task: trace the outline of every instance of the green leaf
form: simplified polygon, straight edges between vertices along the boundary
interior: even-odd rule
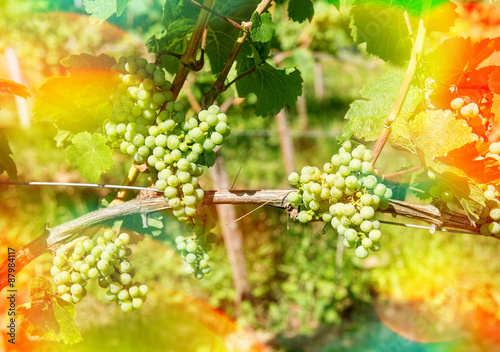
[[[72,138],[72,145],[67,148],[66,153],[69,163],[74,167],[78,168],[83,177],[87,179],[89,182],[96,183],[99,179],[101,174],[107,172],[113,164],[112,151],[106,144],[106,138],[104,135],[97,133],[91,134],[88,132],[83,132],[76,135]]]
[[[125,10],[129,2],[133,0],[116,0],[116,12],[117,16],[121,16]]]
[[[300,71],[295,68],[279,69],[274,67],[267,63],[265,63],[255,68],[254,72],[238,80],[236,84],[239,97],[244,97],[251,93],[257,94],[256,115],[265,116],[270,113],[277,114],[287,104],[291,106],[296,102],[298,96],[302,95],[302,79]],[[245,61],[239,61],[237,65],[237,72],[240,75],[252,69],[253,60],[247,60]]]
[[[251,18],[252,25],[250,29],[250,34],[252,41],[261,42],[266,42],[270,41],[275,31],[275,26],[272,20],[272,17],[270,13],[264,13],[260,16],[256,11]]]
[[[240,34],[240,32],[230,24],[218,17],[212,16],[208,25],[208,32],[206,49],[206,53],[209,59],[213,75],[221,72],[222,68],[228,57],[231,50]],[[232,1],[217,1],[214,7],[214,11],[227,17],[238,23],[249,20],[260,1],[256,0],[234,0]],[[241,51],[237,59],[244,57],[244,55]]]
[[[328,3],[333,5],[338,9],[340,9],[340,0],[328,0]]]
[[[387,74],[380,78],[375,79],[362,88],[361,93],[363,100],[357,100],[352,103],[345,117],[348,121],[344,130],[344,136],[349,138],[353,135],[360,139],[362,138],[368,141],[376,140],[382,129],[384,120],[388,115],[395,101],[403,80],[404,72],[396,72]],[[405,121],[412,115],[422,98],[421,94],[415,86],[411,86],[407,95],[399,116],[397,121]]]
[[[152,237],[156,237],[162,234],[164,227],[164,215],[159,212],[155,212],[143,216],[139,215],[131,216],[125,218],[121,226],[121,230],[126,230],[135,232],[143,236],[148,235]]]
[[[429,17],[427,32],[434,30],[447,31],[454,23],[456,16],[454,12],[455,5],[453,5],[447,0],[432,1],[432,10],[422,8],[423,0],[370,0],[366,1],[356,0],[351,10],[352,20],[350,26],[352,30],[352,36],[357,43],[366,43],[366,50],[370,53],[378,56],[383,59],[400,65],[410,58],[412,44],[407,24],[403,13],[408,10],[411,26],[415,32],[418,25],[418,19],[428,13]]]
[[[101,23],[103,22],[111,16],[116,13],[117,16],[120,16],[124,11],[126,7],[131,0],[84,0],[83,2],[85,9],[87,13],[91,14],[91,19],[93,23],[98,21]]]
[[[149,39],[146,44],[149,52],[153,52],[158,54],[164,51],[168,51],[178,54],[182,54],[186,49],[188,41],[188,37],[194,28],[198,14],[200,9],[192,4],[183,5],[183,0],[171,0],[165,2],[163,13],[163,19],[164,29]],[[177,71],[180,63],[179,59],[171,55],[160,55],[161,59],[161,65],[169,72],[173,74]]]
[[[180,0],[170,0],[165,2],[163,17],[164,30],[149,38],[146,44],[149,52],[153,52],[158,54],[164,51],[169,51],[178,54],[182,54],[185,50],[187,46],[189,36],[193,31],[200,9],[191,3]],[[227,22],[216,16],[211,16],[207,28],[207,33],[206,54],[210,62],[213,74],[219,74],[225,62],[240,33],[237,29]],[[230,1],[216,1],[213,11],[232,19],[238,23],[248,20],[257,7],[259,0],[234,0]],[[161,55],[161,65],[171,73],[176,73],[180,63],[176,57],[169,55]]]
[[[294,21],[301,22],[311,18],[314,14],[314,8],[313,4],[311,0],[290,0],[288,7],[288,17]]]
[[[204,160],[204,164],[208,167],[212,167],[215,163],[216,159],[216,156],[215,152],[207,152],[203,153]]]
[[[30,302],[17,307],[17,313],[22,319],[20,326],[21,330],[32,336],[41,337],[57,341],[62,341],[67,344],[73,344],[81,341],[82,337],[74,321],[75,313],[74,304],[67,302],[59,297],[52,294],[52,287],[50,282],[44,278],[33,278],[30,284]]]
[[[17,182],[17,169],[15,164],[13,160],[9,155],[13,154],[9,146],[8,141],[4,133],[0,130],[0,174],[2,174],[5,170],[12,181]]]
[[[66,77],[56,77],[48,79],[40,88],[42,95],[35,102],[33,117],[35,121],[50,118],[59,130],[64,130],[74,133],[88,130],[92,131],[100,127],[105,119],[111,116],[112,110],[111,95],[115,92],[117,85],[113,78],[113,73],[108,69],[115,61],[104,55],[93,57],[89,55],[79,55],[63,60],[63,64],[69,68],[71,74]]]
[[[69,141],[70,137],[72,136],[70,132],[69,131],[61,130],[60,130],[56,136],[54,138],[55,142],[56,140],[56,145],[57,147],[61,147],[64,146],[65,142]]]

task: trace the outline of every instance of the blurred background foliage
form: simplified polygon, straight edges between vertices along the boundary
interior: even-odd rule
[[[137,278],[151,287],[149,299],[142,310],[126,315],[107,302],[98,288],[90,285],[88,297],[77,306],[77,323],[85,340],[71,347],[21,337],[17,350],[45,347],[55,351],[94,351],[104,349],[127,351],[175,351],[217,351],[264,350],[263,344],[274,351],[493,351],[500,346],[499,240],[474,236],[439,233],[384,225],[383,249],[362,262],[340,244],[332,231],[319,224],[302,225],[289,219],[283,211],[269,207],[253,210],[252,206],[238,206],[239,225],[243,233],[245,257],[253,298],[236,309],[234,302],[236,294],[224,245],[220,239],[213,251],[213,271],[200,282],[185,274],[172,240],[184,230],[171,218],[167,218],[163,233],[158,238],[145,238],[134,246],[133,264],[137,269]],[[338,148],[336,136],[340,135],[344,124],[343,116],[363,85],[396,68],[366,55],[354,44],[349,35],[348,20],[326,1],[314,1],[316,14],[311,22],[297,23],[288,21],[285,7],[272,8],[277,27],[272,56],[275,64],[283,67],[296,65],[303,73],[305,94],[296,105],[287,109],[294,146],[297,170],[303,165],[323,165]],[[115,57],[133,52],[146,53],[142,43],[161,29],[162,0],[133,0],[121,18],[113,17],[102,25],[90,24],[80,1],[17,0],[0,3],[0,53],[11,47],[17,54],[24,81],[33,95],[27,104],[32,104],[38,88],[49,76],[66,74],[59,60],[71,54],[104,52]],[[275,119],[254,117],[254,101],[234,99],[234,92],[230,89],[219,98],[219,104],[227,104],[232,133],[222,151],[233,189],[267,189],[288,187],[282,160]],[[46,224],[54,226],[97,209],[107,190],[60,187],[0,187],[0,261],[9,247],[19,248],[38,236]],[[20,181],[85,182],[78,173],[67,165],[63,151],[55,148],[55,129],[46,121],[22,129],[18,124],[13,97],[1,94],[0,128],[7,133],[18,169]],[[18,275],[19,303],[27,301],[29,279],[34,276],[49,276],[51,256],[46,254],[30,264]],[[193,95],[199,102],[215,78],[203,69],[188,81]],[[117,154],[114,169],[102,178],[102,183],[119,184],[130,166],[124,157]],[[386,149],[378,166],[385,172],[397,171],[405,162],[405,156]],[[8,78],[7,65],[0,65],[0,77]],[[6,300],[2,294],[0,309],[7,309]],[[203,181],[205,190],[212,188],[208,178]],[[137,184],[148,186],[144,176]],[[0,176],[0,181],[7,181],[5,174]],[[396,221],[388,215],[384,220]]]

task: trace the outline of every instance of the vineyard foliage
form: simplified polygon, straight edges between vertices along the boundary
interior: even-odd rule
[[[74,54],[60,61],[68,75],[49,78],[40,88],[33,112],[34,122],[50,120],[57,130],[56,145],[65,149],[67,160],[89,182],[96,183],[113,168],[118,150],[133,157],[135,165],[149,176],[150,184],[165,194],[174,214],[194,235],[192,240],[176,239],[176,246],[182,253],[187,272],[200,279],[211,270],[207,263],[214,238],[209,211],[201,210],[204,194],[197,180],[216,160],[215,148],[230,134],[231,119],[216,105],[229,89],[238,97],[253,101],[253,115],[268,118],[295,104],[303,92],[303,76],[300,65],[285,67],[273,59],[281,44],[275,39],[281,23],[274,20],[274,12],[285,7],[291,21],[303,23],[315,16],[312,0],[265,1],[249,0],[204,1],[166,0],[161,19],[161,31],[151,36],[144,45],[155,60],[149,63],[137,53],[121,58],[105,55]],[[448,35],[458,16],[456,4],[446,0],[352,1],[352,6],[332,0],[330,4],[349,16],[348,31],[358,48],[391,64],[395,70],[368,83],[360,92],[361,98],[352,102],[345,116],[347,122],[342,135],[344,149],[322,168],[305,169],[290,182],[298,187],[291,205],[304,209],[297,218],[303,222],[321,219],[333,223],[338,216],[337,232],[346,236],[345,247],[357,246],[356,253],[361,259],[379,248],[380,231],[369,223],[381,201],[387,209],[390,197],[400,198],[397,184],[382,185],[382,174],[367,177],[381,150],[367,156],[365,147],[353,147],[361,142],[384,142],[384,131],[390,129],[389,145],[408,154],[412,163],[406,169],[419,168],[427,171],[411,179],[408,186],[422,189],[442,210],[462,212],[485,236],[500,235],[497,185],[500,181],[500,148],[495,140],[498,136],[500,116],[500,66],[494,64],[494,56],[500,49],[500,38],[473,39]],[[62,262],[72,255],[70,271],[80,273],[76,280],[54,262],[62,292],[53,295],[47,280],[34,279],[29,302],[18,309],[23,318],[22,328],[32,335],[70,343],[80,342],[81,337],[73,322],[74,304],[82,298],[80,279],[86,282],[88,269],[84,272],[73,267],[79,260],[91,267],[118,268],[124,260],[116,248],[125,245],[114,240],[109,256],[93,242],[82,255],[73,248],[83,248],[85,242],[78,242],[59,256]],[[141,307],[143,298],[130,282],[128,267],[106,275],[95,270],[90,278],[98,278],[106,289],[120,280],[121,289],[107,295],[120,304],[124,312]],[[202,112],[190,110],[176,100],[190,70],[203,72],[209,80],[201,105]],[[92,22],[102,23],[112,16],[125,15],[129,0],[87,0],[83,2]],[[359,212],[352,207],[360,223],[345,233],[352,220],[344,218],[348,210],[322,208],[332,199],[366,202]],[[6,172],[12,181],[17,181],[16,168],[6,136],[0,135],[0,173]],[[327,176],[346,165],[352,168],[343,175],[352,183],[335,199],[337,181]],[[30,95],[25,86],[0,78],[0,91],[25,98]],[[112,225],[116,230],[133,231],[141,227],[143,219],[139,216]],[[163,217],[149,216],[148,234],[156,235],[163,226]],[[338,320],[333,312],[322,316],[327,321]],[[102,202],[104,207],[112,205],[110,198]],[[316,186],[323,181],[329,186]]]

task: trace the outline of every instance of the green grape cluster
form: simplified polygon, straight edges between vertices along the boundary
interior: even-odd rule
[[[212,105],[206,110],[201,110],[197,117],[192,117],[179,123],[169,119],[162,124],[170,124],[174,129],[169,129],[163,134],[159,134],[156,139],[161,138],[160,145],[153,149],[153,154],[148,157],[147,161],[151,168],[157,172],[158,179],[155,184],[156,189],[164,192],[164,198],[172,208],[174,214],[181,222],[190,223],[196,217],[197,209],[203,202],[204,193],[198,182],[198,177],[202,175],[204,166],[212,166],[215,159],[214,147],[223,143],[225,137],[229,134],[230,130],[226,123],[227,117],[216,105]]]
[[[117,237],[112,230],[108,229],[94,240],[88,239],[77,242],[69,256],[64,249],[59,249],[53,259],[53,265],[49,271],[54,278],[54,281],[57,285],[57,294],[63,299],[69,302],[79,303],[86,294],[86,286],[89,279],[97,279],[100,287],[107,289],[106,298],[119,304],[124,313],[141,307],[146,299],[148,291],[148,286],[133,281],[135,270],[127,258],[131,253],[131,249],[127,247],[131,237],[126,233],[121,233]]]
[[[121,81],[113,98],[113,113],[111,119],[104,124],[109,141],[119,144],[120,152],[134,156],[136,163],[146,163],[153,174],[152,180],[159,191],[163,191],[165,199],[173,209],[173,214],[182,222],[190,224],[196,215],[197,209],[203,202],[204,193],[198,183],[198,177],[203,174],[203,166],[212,166],[215,160],[215,147],[221,144],[230,132],[227,122],[227,117],[215,104],[202,111],[196,116],[186,119],[183,103],[170,101],[172,95],[170,82],[166,81],[164,71],[152,63],[148,63],[145,59],[132,57],[126,58],[122,57],[114,68],[118,73],[118,77]]]
[[[209,273],[211,269],[208,262],[210,258],[209,252],[212,247],[212,243],[217,242],[217,235],[210,231],[207,235],[199,235],[187,238],[180,236],[176,237],[175,241],[178,249],[181,253],[181,257],[184,261],[185,265],[185,272],[188,274],[193,274],[196,279],[202,279],[204,275]]]
[[[486,206],[483,211],[480,215],[480,219],[476,222],[481,225],[480,230],[482,235],[489,236],[493,235],[496,237],[500,237],[500,201],[499,199],[500,193],[494,185],[481,184],[479,187],[484,193],[486,200]]]
[[[375,251],[380,250],[380,240],[382,233],[379,229],[381,223],[374,218],[377,209],[386,210],[389,204],[388,200],[392,197],[392,190],[383,184],[372,174],[374,168],[370,162],[373,158],[373,153],[363,145],[359,145],[353,149],[350,141],[345,141],[337,154],[331,158],[331,162],[324,164],[323,171],[316,167],[306,166],[302,168],[300,175],[294,172],[289,175],[288,181],[299,189],[288,194],[288,199],[293,206],[299,207],[298,220],[303,223],[315,220],[320,220],[331,223],[331,225],[338,234],[344,237],[343,243],[346,248],[355,248],[356,255],[360,258],[366,258],[369,254],[368,250]]]

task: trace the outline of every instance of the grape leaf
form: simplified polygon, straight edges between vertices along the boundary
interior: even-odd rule
[[[295,21],[300,23],[304,21],[313,17],[314,13],[314,8],[313,4],[311,0],[290,0],[288,7],[288,14],[289,18]]]
[[[256,115],[265,116],[269,113],[277,114],[286,104],[293,105],[302,93],[302,78],[299,70],[295,68],[281,69],[276,68],[267,63],[257,66],[251,66],[255,63],[251,59],[246,61],[240,60],[237,64],[237,71],[239,75],[247,72],[254,67],[256,67],[255,71],[240,79],[236,83],[237,90],[240,97],[244,97],[251,93],[256,94],[258,98],[256,106]]]
[[[362,88],[360,93],[364,99],[357,100],[352,103],[345,117],[348,121],[344,130],[344,136],[349,138],[353,135],[358,138],[362,138],[368,141],[375,140],[378,136],[383,126],[384,121],[393,106],[403,80],[404,72],[397,72],[395,73],[390,73],[380,78],[375,79]],[[397,120],[406,121],[416,109],[422,98],[421,94],[417,88],[411,86],[407,95],[399,116]]]
[[[500,95],[498,94],[494,94],[492,99],[493,101],[491,109],[491,111],[495,116],[494,118],[496,122],[500,122]]]
[[[126,230],[135,232],[140,234],[144,236],[148,235],[152,237],[156,237],[162,234],[164,227],[164,215],[159,212],[154,212],[156,213],[145,214],[144,217],[141,215],[129,216],[123,219],[123,222],[121,226],[121,230]]]
[[[117,16],[121,16],[125,10],[129,2],[133,0],[116,0],[116,12]]]
[[[63,130],[59,130],[57,134],[54,138],[57,147],[61,147],[64,146],[65,142],[68,142],[72,136],[72,134],[68,131]]]
[[[114,60],[104,55],[91,59],[89,55],[82,55],[78,56],[72,56],[63,63],[69,67],[70,75],[65,77],[56,77],[48,79],[40,88],[42,94],[40,98],[36,100],[33,112],[33,118],[37,121],[47,118],[51,119],[58,129],[75,133],[87,130],[95,130],[101,126],[104,120],[110,116],[112,112],[111,96],[116,89],[116,83],[113,79],[113,74],[109,69]],[[95,64],[98,69],[93,69]]]
[[[429,163],[427,162],[439,156],[443,156],[447,153],[477,139],[477,135],[471,133],[471,129],[464,120],[458,119],[451,111],[433,110],[428,111],[423,111],[407,121],[399,118],[392,126],[392,134],[391,143],[396,147],[407,150],[419,156],[418,150],[426,157],[422,162]]]
[[[94,71],[92,70],[105,71],[110,70],[111,66],[116,65],[116,60],[112,57],[105,54],[100,54],[98,57],[84,53],[77,55],[70,55],[69,57],[61,59],[61,65],[67,68],[70,72],[74,72],[84,70]]]
[[[30,95],[25,86],[18,83],[0,78],[0,92],[4,92],[12,94],[25,98],[29,97]]]
[[[489,76],[488,83],[489,87],[493,93],[491,109],[491,113],[494,115],[494,119],[496,122],[500,122],[500,69],[496,68]]]
[[[328,0],[328,3],[333,5],[338,9],[340,9],[340,0]]]
[[[498,67],[496,67],[496,68],[490,75],[488,79],[488,83],[489,87],[495,94],[500,95],[500,68]]]
[[[91,134],[88,132],[82,132],[72,137],[72,145],[67,148],[66,151],[67,158],[71,166],[78,168],[83,177],[85,178],[90,182],[95,183],[98,181],[101,174],[107,172],[113,164],[112,151],[106,144],[106,138],[104,135],[97,133]]]
[[[75,313],[74,304],[68,302],[62,299],[58,296],[52,294],[52,288],[51,283],[46,279],[41,277],[32,279],[30,286],[30,302],[21,305],[17,307],[17,313],[22,319],[20,326],[21,330],[32,336],[41,337],[57,341],[62,341],[67,344],[73,344],[81,341],[82,337],[74,321]]]
[[[442,109],[447,109],[451,100],[457,96],[464,95],[470,97],[473,101],[480,102],[484,99],[488,101],[492,101],[492,96],[488,85],[490,76],[496,67],[495,66],[477,67],[496,51],[500,50],[500,38],[486,38],[476,43],[472,43],[471,38],[464,38],[458,37],[445,40],[438,48],[424,57],[426,64],[431,76],[435,82],[436,86],[431,96],[432,104],[436,107]]]
[[[472,223],[478,219],[478,214],[484,205],[484,197],[463,171],[452,165],[446,164],[440,161],[439,157],[478,139],[477,135],[471,133],[471,129],[464,120],[456,119],[455,115],[449,111],[434,110],[432,111],[424,111],[407,121],[397,120],[392,126],[392,134],[391,143],[397,147],[411,152],[417,155],[424,165],[445,182],[462,205]]]
[[[208,25],[208,32],[206,49],[206,53],[209,59],[213,74],[218,74],[222,70],[223,66],[227,59],[231,50],[240,34],[240,32],[230,24],[218,17],[212,16]],[[235,0],[226,2],[220,1],[215,3],[214,10],[218,13],[230,18],[238,23],[249,20],[252,14],[255,10],[260,1],[258,0]],[[239,52],[238,59],[245,55]]]
[[[485,143],[480,140],[476,140],[476,141],[468,143],[459,148],[452,150],[442,157],[437,157],[436,159],[445,164],[453,166],[461,170],[471,179],[478,184],[497,184],[500,179],[500,167],[497,159],[487,157],[483,157],[488,153],[489,143]]]
[[[422,0],[372,0],[366,1],[356,0],[351,10],[352,20],[350,26],[352,30],[351,35],[357,43],[366,43],[366,50],[370,53],[378,56],[384,60],[399,64],[409,59],[412,46],[407,24],[403,12],[408,11],[411,24],[415,30],[418,26],[418,18],[423,15]],[[453,25],[457,16],[454,10],[456,6],[452,4],[447,0],[432,1],[433,8],[429,13],[428,32],[435,30],[446,31]]]
[[[183,0],[176,0],[174,1],[166,1],[163,11],[163,22],[165,29],[150,38],[146,43],[148,51],[157,53],[158,54],[164,51],[168,51],[178,54],[182,54],[187,46],[188,40],[188,36],[192,31],[196,22],[196,18],[200,9],[192,4],[187,4],[183,6]],[[179,59],[171,55],[160,55],[162,66],[169,72],[173,74],[177,71],[180,63]]]
[[[441,164],[438,166],[434,165],[435,168],[433,170],[443,182],[447,185],[463,207],[472,225],[474,225],[475,221],[479,219],[479,215],[485,206],[485,201],[484,192],[479,189],[475,184],[469,182],[467,178],[459,175],[452,169],[452,171],[445,171],[451,169]]]
[[[187,39],[194,27],[200,9],[192,4],[176,0],[174,1],[166,1],[164,9],[164,17],[163,21],[165,29],[148,40],[147,47],[150,52],[160,53],[166,51],[182,54],[187,46]],[[221,70],[226,60],[240,33],[240,32],[229,23],[216,16],[211,16],[207,28],[207,40],[205,53],[209,59],[213,74],[218,74]],[[248,20],[259,2],[258,0],[234,0],[232,1],[217,1],[214,7],[214,11],[239,23],[239,22]],[[162,66],[172,73],[176,72],[179,66],[179,60],[173,56],[162,55]]]
[[[2,174],[5,170],[12,181],[17,182],[17,169],[15,164],[13,160],[9,155],[13,154],[9,146],[8,141],[4,133],[0,130],[0,174]]]
[[[118,16],[122,15],[124,11],[128,4],[132,0],[84,0],[83,4],[87,13],[91,14],[92,24],[98,21],[101,23],[103,22],[111,16],[116,13],[117,17]]]
[[[275,30],[275,26],[272,20],[272,17],[270,13],[263,13],[261,16],[256,12],[252,14],[251,20],[252,24],[250,30],[250,34],[252,41],[261,42],[266,42],[270,41],[273,35]]]

